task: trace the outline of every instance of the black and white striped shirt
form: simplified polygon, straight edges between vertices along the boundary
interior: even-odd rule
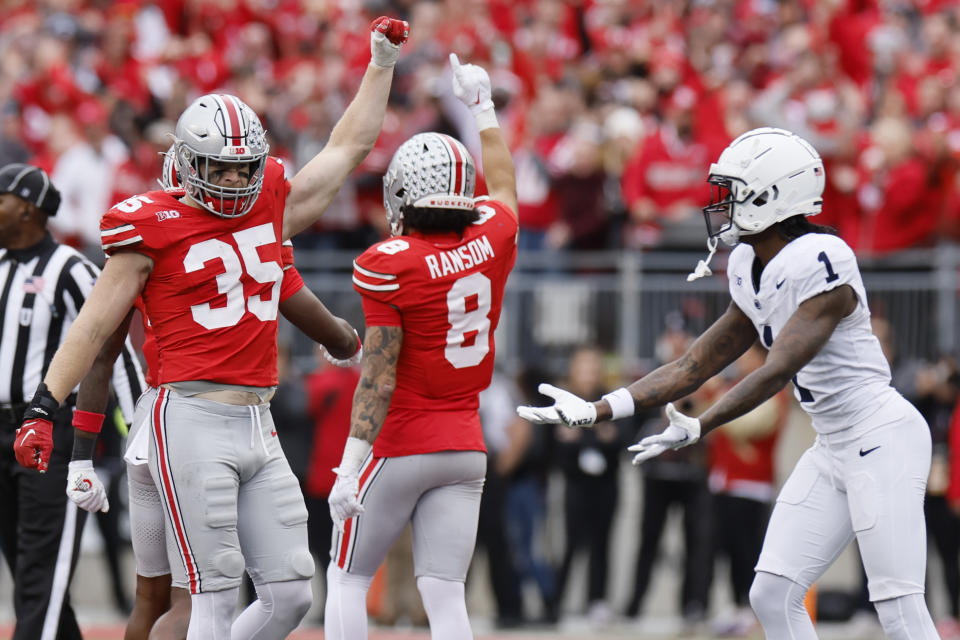
[[[48,235],[39,245],[23,250],[0,250],[0,404],[17,404],[29,402],[47,370],[54,355],[90,292],[100,271],[72,247],[55,243]],[[124,417],[131,423],[135,402],[145,387],[141,367],[128,338],[114,368],[112,384]]]

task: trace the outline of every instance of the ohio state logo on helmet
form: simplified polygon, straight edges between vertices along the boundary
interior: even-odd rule
[[[393,235],[399,235],[405,207],[471,210],[475,207],[474,195],[476,179],[476,168],[473,159],[462,143],[452,137],[438,133],[430,132],[415,135],[401,145],[395,153],[384,177],[384,204]]]
[[[261,189],[266,158],[269,150],[262,125],[253,110],[235,96],[224,94],[208,94],[197,99],[183,112],[176,126],[173,153],[176,170],[175,176],[189,196],[210,212],[223,217],[237,217],[248,213],[254,205]],[[236,165],[238,172],[249,175],[245,186],[221,186],[210,179],[211,166],[221,171],[224,166]],[[164,179],[170,179],[165,170]]]

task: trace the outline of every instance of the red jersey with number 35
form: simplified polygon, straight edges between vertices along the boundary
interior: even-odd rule
[[[449,450],[485,450],[478,413],[478,394],[490,384],[495,356],[494,333],[499,321],[506,279],[516,259],[517,215],[500,202],[489,200],[477,204],[480,219],[466,229],[463,235],[414,233],[385,240],[371,247],[355,260],[353,279],[355,289],[362,295],[366,326],[401,326],[404,336],[397,368],[397,383],[383,428],[374,443],[374,454],[381,458]]]
[[[160,368],[158,351],[155,337],[141,299],[139,296],[133,305],[140,311],[142,323],[144,340],[141,349],[146,366],[144,373],[144,377],[147,384],[152,387],[158,387],[157,377]],[[288,240],[281,245],[281,254],[284,274],[281,288],[280,303],[285,301],[305,286],[303,279],[294,265],[294,254],[292,242]]]
[[[101,219],[101,243],[108,256],[120,251],[134,251],[150,257],[155,264],[140,295],[160,353],[156,384],[189,380],[199,380],[264,387],[277,385],[277,318],[283,272],[281,254],[283,210],[290,187],[279,160],[268,158],[261,192],[251,212],[236,218],[223,218],[179,201],[183,191],[155,191],[132,197],[116,205]]]

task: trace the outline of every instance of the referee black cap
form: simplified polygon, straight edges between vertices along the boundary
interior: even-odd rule
[[[32,165],[20,163],[11,163],[0,169],[0,193],[10,193],[36,206],[49,216],[55,216],[61,201],[60,194],[44,170]]]

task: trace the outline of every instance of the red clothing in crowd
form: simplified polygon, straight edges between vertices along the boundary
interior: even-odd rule
[[[949,483],[947,489],[946,495],[948,502],[952,505],[960,505],[960,402],[958,402],[953,412],[950,426],[949,441],[950,454]]]
[[[873,183],[860,186],[860,202],[863,208],[863,217],[861,225],[861,240],[858,244],[858,249],[878,253],[885,253],[911,247],[924,246],[932,241],[939,221],[942,193],[939,189],[931,189],[927,164],[918,157],[912,157],[888,170]],[[880,200],[874,202],[869,194],[874,189]]]
[[[337,476],[331,470],[339,464],[349,432],[353,397],[360,375],[356,368],[341,368],[333,366],[326,366],[309,376],[307,381],[308,411],[314,422],[314,437],[304,489],[310,497],[327,498]]]
[[[664,126],[645,139],[626,167],[622,179],[622,188],[625,201],[629,208],[644,198],[650,198],[660,212],[666,212],[675,204],[688,200],[697,206],[705,206],[709,201],[709,185],[705,180],[711,160],[709,146],[697,140],[685,141],[678,137],[670,127]]]
[[[777,404],[779,421],[774,429],[765,435],[747,440],[738,440],[730,437],[724,429],[719,429],[711,436],[709,453],[710,459],[710,488],[715,493],[724,493],[761,500],[769,500],[774,494],[774,468],[776,444],[789,415],[789,396],[782,392],[772,398]]]

